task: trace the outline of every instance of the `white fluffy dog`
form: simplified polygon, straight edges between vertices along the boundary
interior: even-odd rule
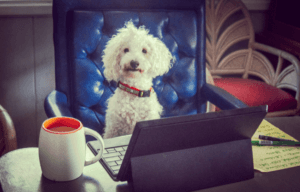
[[[115,91],[114,95],[108,99],[108,107],[105,119],[106,124],[104,138],[110,138],[123,135],[130,134],[133,132],[136,122],[143,120],[159,119],[163,109],[163,108],[158,101],[157,96],[152,87],[152,82],[153,78],[167,73],[171,67],[172,55],[163,42],[149,34],[147,30],[143,26],[136,28],[133,23],[130,21],[126,23],[124,28],[119,29],[117,34],[112,37],[108,42],[104,51],[103,59],[104,67],[104,75],[108,81],[114,81],[118,82],[118,87]]]

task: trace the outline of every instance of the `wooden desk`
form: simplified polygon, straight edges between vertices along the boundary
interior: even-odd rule
[[[14,192],[15,191],[33,192],[38,191],[43,192],[54,191],[58,192],[63,191],[81,192],[85,191],[94,192],[114,192],[112,191],[122,192],[133,191],[133,187],[125,182],[115,182],[111,179],[99,162],[85,167],[82,175],[78,179],[68,182],[53,182],[43,177],[42,174],[39,162],[38,153],[38,148],[23,148],[11,152],[0,158],[0,182],[4,191]],[[256,191],[278,191],[276,192],[297,191],[300,189],[300,166],[298,167],[292,168],[274,172],[266,173],[255,172],[255,177],[252,179],[236,183],[200,190],[204,192],[226,192],[241,191],[245,192]],[[299,140],[300,138],[300,117],[285,117],[281,118],[271,118],[267,120],[294,137]],[[93,156],[92,152],[87,147],[87,157]]]

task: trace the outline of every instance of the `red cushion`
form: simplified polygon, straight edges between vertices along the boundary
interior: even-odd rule
[[[215,86],[219,87],[225,90],[233,95],[237,98],[242,101],[249,106],[253,106],[268,105],[268,112],[281,111],[291,109],[295,109],[297,105],[296,99],[286,92],[282,90],[267,84],[263,82],[248,79],[230,78],[216,78],[214,80]]]

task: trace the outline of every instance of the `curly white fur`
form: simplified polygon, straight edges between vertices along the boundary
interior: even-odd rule
[[[112,37],[108,42],[104,51],[103,59],[104,67],[104,75],[108,81],[120,81],[132,87],[142,90],[149,90],[152,86],[152,81],[154,77],[162,75],[168,72],[171,67],[172,56],[170,52],[163,42],[149,34],[147,30],[142,26],[137,29],[131,21],[130,21],[126,23],[124,28],[119,29],[117,34]],[[104,138],[110,138],[123,135],[130,134],[133,132],[136,122],[143,120],[159,119],[163,108],[159,103],[155,92],[151,92],[151,97],[139,97],[117,88],[113,96],[108,99],[108,107],[105,119],[106,124]],[[138,67],[133,69],[131,61],[138,63]]]

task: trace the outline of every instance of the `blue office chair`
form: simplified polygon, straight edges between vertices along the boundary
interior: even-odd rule
[[[176,62],[168,73],[153,80],[153,87],[157,94],[159,101],[164,108],[164,117],[202,113],[206,113],[206,103],[209,101],[222,109],[230,109],[246,107],[246,105],[226,92],[205,82],[205,40],[205,0],[133,0],[129,1],[117,0],[53,0],[54,41],[55,49],[55,72],[56,90],[50,93],[45,100],[45,110],[48,117],[61,116],[70,116],[81,120],[84,126],[91,128],[102,134],[105,125],[106,101],[114,92],[117,85],[106,80],[103,74],[103,65],[101,57],[106,43],[127,21],[132,20],[136,27],[143,25],[148,29],[152,35],[161,39],[176,58]]]

